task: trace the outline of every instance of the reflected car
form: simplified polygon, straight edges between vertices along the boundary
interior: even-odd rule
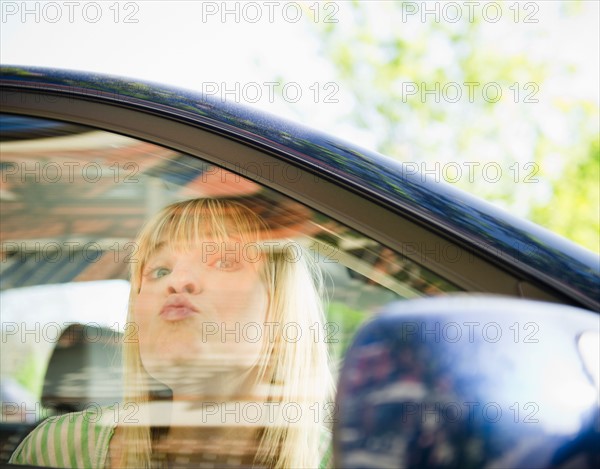
[[[5,463],[22,440],[42,419],[66,412],[119,404],[120,378],[113,365],[120,363],[119,347],[114,347],[114,360],[106,355],[106,345],[125,340],[130,264],[136,253],[135,237],[146,220],[169,203],[194,198],[234,200],[252,208],[267,223],[274,243],[286,239],[300,244],[323,275],[324,324],[310,331],[311,339],[327,343],[333,375],[337,379],[357,332],[390,310],[415,312],[411,304],[432,296],[455,313],[476,295],[480,323],[491,322],[498,312],[494,302],[499,296],[521,311],[560,308],[584,311],[597,321],[600,307],[600,260],[597,255],[537,225],[517,217],[445,183],[435,182],[401,163],[319,131],[210,96],[153,83],[73,71],[3,65],[0,77],[1,102],[0,193],[2,258],[0,284],[2,328],[2,383],[28,396],[22,400],[3,392],[1,461]],[[355,451],[355,462],[343,453],[349,433],[335,423],[345,420],[343,401],[332,402],[336,412],[323,421],[334,433],[336,451],[328,466],[383,467],[370,458],[384,444],[417,445],[418,441],[402,441],[404,426],[391,426],[383,441],[375,442],[376,428],[367,428],[369,420],[350,420],[352,425],[359,425],[363,444],[372,446],[369,451]],[[352,377],[341,377],[342,390],[371,373],[394,377],[385,362],[395,353],[410,354],[411,341],[390,348],[387,341],[348,365]],[[423,457],[417,461],[387,461],[392,467],[460,467],[457,458],[445,465]],[[108,368],[114,376],[109,392],[99,385]],[[89,337],[69,347],[73,329]],[[540,327],[536,333],[543,339],[543,314],[530,321]],[[78,356],[77,369],[65,371],[65,364]],[[503,366],[499,358],[490,356],[489,369]],[[487,297],[493,314],[486,317]],[[587,384],[598,392],[591,375]],[[344,391],[339,398],[355,399]],[[79,347],[90,342],[104,346]],[[439,331],[439,340],[449,342]]]

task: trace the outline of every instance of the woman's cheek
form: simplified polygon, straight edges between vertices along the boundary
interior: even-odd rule
[[[148,331],[148,326],[151,318],[151,314],[149,310],[152,304],[151,300],[147,295],[140,293],[134,301],[133,311],[133,320],[136,324],[138,328],[138,334],[141,340],[143,340]]]
[[[238,322],[242,323],[251,322],[257,322],[262,323],[266,318],[266,311],[268,302],[267,297],[256,290],[245,291],[229,292],[222,295],[219,302],[219,317],[226,322]]]

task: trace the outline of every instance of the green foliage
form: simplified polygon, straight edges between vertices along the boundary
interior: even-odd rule
[[[24,363],[22,367],[20,367],[14,378],[21,385],[35,396],[41,396],[45,370],[44,361],[39,359],[37,355],[33,353],[30,353]]]
[[[595,251],[599,251],[598,162],[598,106],[593,97],[581,98],[571,84],[578,75],[581,62],[550,52],[549,38],[556,38],[562,21],[584,21],[589,13],[582,2],[539,2],[538,23],[512,22],[511,2],[502,5],[504,21],[492,24],[475,15],[475,21],[467,21],[466,15],[456,23],[402,18],[402,2],[354,2],[340,4],[343,16],[337,24],[312,24],[321,40],[322,54],[335,64],[340,85],[353,101],[353,113],[342,118],[375,134],[378,151],[405,162],[414,162],[428,169],[458,163],[464,171],[460,178],[440,170],[440,179],[487,199],[521,216],[527,217]],[[454,103],[442,93],[425,95],[420,91],[441,89],[448,84],[462,89],[462,98]],[[497,182],[480,171],[486,163],[493,163],[502,171]],[[493,94],[483,95],[482,88],[487,84],[494,84],[488,90],[500,88],[502,95],[496,100]],[[478,83],[472,100],[465,94],[469,89],[464,83]],[[479,169],[470,175],[463,163],[479,163]],[[408,93],[411,83],[419,88],[417,95]]]
[[[597,252],[600,252],[598,237],[600,230],[600,223],[598,215],[600,211],[600,146],[598,140],[590,142],[589,151],[574,155],[564,169],[562,176],[554,181],[553,188],[553,197],[550,204],[537,206],[532,209],[532,218],[542,225],[562,234]]]
[[[345,354],[359,326],[368,318],[367,312],[355,310],[343,303],[333,302],[328,307],[326,313],[327,331],[325,339],[330,346],[330,352],[334,362],[339,361]]]

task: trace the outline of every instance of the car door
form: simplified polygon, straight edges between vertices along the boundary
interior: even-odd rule
[[[261,122],[258,116],[244,109],[232,110],[217,103],[199,101],[193,106],[197,121],[160,103],[162,91],[151,91],[158,96],[154,110],[130,97],[139,85],[123,83],[123,95],[78,89],[75,81],[72,90],[57,87],[9,87],[3,95],[2,134],[2,356],[2,381],[16,391],[3,393],[3,425],[14,424],[12,444],[2,451],[4,461],[23,434],[41,419],[59,410],[49,407],[44,385],[56,372],[48,367],[54,351],[61,347],[61,335],[72,324],[113,331],[110,341],[127,336],[126,312],[130,263],[136,250],[135,235],[148,218],[170,202],[195,198],[212,198],[241,201],[253,207],[269,225],[275,239],[298,244],[318,267],[324,280],[325,323],[307,331],[312,340],[328,344],[334,375],[357,328],[393,300],[466,292],[483,292],[571,303],[577,300],[533,275],[502,264],[502,254],[487,256],[481,246],[471,246],[434,223],[384,205],[369,190],[359,191],[336,172],[336,160],[347,166],[347,173],[366,180],[378,163],[366,168],[365,159],[343,148],[329,154],[331,166],[316,167],[313,160],[322,150],[317,140],[295,126],[272,119],[262,126],[261,142],[251,132]],[[119,403],[114,393],[93,395],[111,363],[99,363],[94,351],[89,351],[85,370],[75,377],[66,375],[66,396],[87,408],[97,409]],[[276,147],[264,146],[265,129],[303,145],[304,152],[284,159]],[[321,403],[313,410],[326,425],[333,424],[335,404]],[[106,335],[94,333],[87,341],[94,344],[106,339]],[[168,100],[183,100],[185,95],[169,95]],[[422,187],[423,197],[437,197]],[[501,237],[512,233],[508,227]]]

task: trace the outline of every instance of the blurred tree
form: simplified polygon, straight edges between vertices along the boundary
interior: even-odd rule
[[[600,211],[600,166],[599,162],[600,148],[599,142],[596,140],[591,142],[588,152],[571,158],[561,177],[553,181],[553,196],[548,205],[537,205],[532,208],[531,218],[540,224],[566,236],[597,252],[600,250],[598,238],[600,231],[599,215]]]
[[[376,135],[377,151],[427,170],[423,178],[445,180],[545,226],[595,251],[600,253],[599,162],[598,150],[599,116],[597,97],[578,95],[575,84],[580,63],[552,50],[564,32],[556,33],[556,29],[567,24],[576,26],[590,15],[584,2],[501,2],[501,20],[494,22],[479,9],[470,16],[463,5],[460,20],[454,21],[456,10],[445,10],[444,2],[435,2],[439,11],[422,17],[420,10],[426,7],[435,12],[434,2],[363,2],[341,3],[337,23],[311,23],[321,38],[321,53],[335,64],[340,85],[352,101],[353,111],[344,118]]]

